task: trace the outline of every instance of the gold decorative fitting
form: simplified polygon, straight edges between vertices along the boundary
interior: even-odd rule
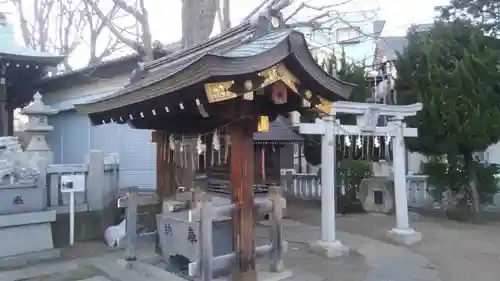
[[[332,113],[331,112],[333,103],[332,102],[325,99],[321,97],[319,97],[320,103],[315,106],[317,109],[321,111],[321,113],[328,114]]]
[[[253,100],[254,98],[254,93],[252,92],[248,92],[244,94],[243,97],[244,100]]]
[[[251,80],[247,80],[244,82],[244,86],[245,90],[249,91],[253,89],[253,84]]]
[[[312,95],[312,94],[311,90],[306,90],[304,93],[305,98],[307,99],[311,99]]]
[[[269,85],[275,82],[280,80],[296,93],[298,93],[298,89],[297,89],[296,85],[298,81],[293,75],[285,66],[285,65],[281,63],[262,71],[258,75],[265,78],[264,82],[259,87],[264,87]]]
[[[209,103],[214,103],[238,97],[237,96],[237,94],[229,90],[229,89],[234,83],[234,81],[227,81],[225,82],[207,83],[204,85],[207,98]]]
[[[269,117],[267,116],[259,116],[258,121],[258,126],[257,131],[260,132],[268,132],[269,130]]]

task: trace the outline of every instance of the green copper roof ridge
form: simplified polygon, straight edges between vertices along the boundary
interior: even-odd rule
[[[0,19],[0,57],[8,59],[19,60],[39,59],[50,60],[53,64],[57,64],[61,62],[65,57],[64,55],[53,55],[47,52],[43,52],[38,50],[25,47],[20,44],[16,41],[14,32],[11,24],[4,19]]]

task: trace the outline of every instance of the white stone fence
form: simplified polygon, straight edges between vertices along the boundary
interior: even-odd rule
[[[38,184],[46,187],[46,206],[50,209],[55,209],[59,213],[64,213],[68,212],[69,194],[64,194],[60,192],[61,180],[62,175],[74,175],[81,174],[85,176],[85,191],[80,193],[75,193],[75,207],[77,212],[100,210],[107,206],[117,196],[119,189],[119,160],[116,154],[110,154],[105,157],[103,151],[90,151],[84,164],[50,164],[40,169],[40,181],[46,181]]]
[[[316,174],[297,173],[291,169],[282,169],[282,176],[281,184],[282,188],[282,194],[286,197],[290,199],[315,200],[320,200],[321,196],[321,189],[320,176]],[[427,176],[425,175],[406,175],[407,185],[407,194],[408,206],[414,208],[440,208],[440,204],[436,203],[434,199],[428,191]],[[500,194],[495,195],[495,204],[490,206],[486,206],[485,210],[500,211]]]

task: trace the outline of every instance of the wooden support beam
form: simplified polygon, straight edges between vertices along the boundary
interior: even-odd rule
[[[243,118],[235,122],[229,127],[229,131],[231,139],[230,171],[233,190],[233,200],[236,205],[232,218],[233,224],[233,249],[236,253],[236,266],[232,276],[232,280],[237,281],[255,281],[257,277],[255,259],[254,224],[254,214],[253,210],[254,204],[253,184],[254,176],[254,158],[253,135],[256,128],[256,119],[250,118]]]

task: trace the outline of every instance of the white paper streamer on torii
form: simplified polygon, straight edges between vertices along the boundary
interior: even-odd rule
[[[217,153],[218,163],[219,164],[221,163],[220,150],[221,147],[220,142],[219,134],[217,129],[213,132],[212,139],[212,147],[211,160],[211,164],[213,167],[215,160],[215,155],[213,154]]]
[[[175,161],[175,144],[175,140],[173,135],[169,135],[168,145],[169,147],[168,161],[170,164],[170,160],[171,156],[173,158],[172,161]]]

